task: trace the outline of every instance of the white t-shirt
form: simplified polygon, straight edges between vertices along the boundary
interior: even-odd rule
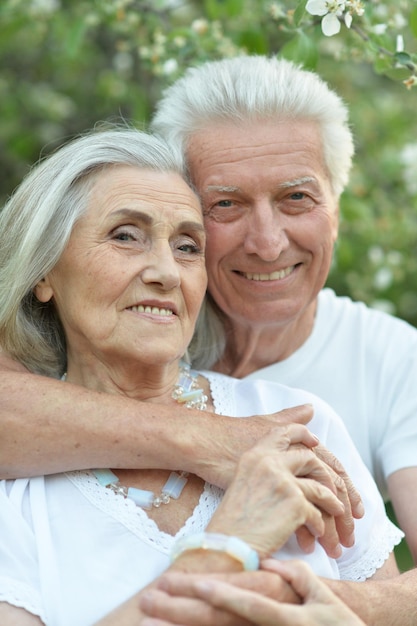
[[[306,389],[322,398],[333,407],[344,422],[362,458],[373,476],[383,496],[387,495],[386,478],[397,470],[417,465],[417,329],[403,321],[355,302],[346,297],[338,297],[331,289],[324,289],[319,295],[317,312],[313,332],[304,344],[287,359],[252,373],[247,379],[260,378]]]
[[[90,626],[162,573],[169,566],[169,555],[176,538],[204,530],[222,496],[222,490],[206,484],[198,505],[176,537],[161,532],[153,521],[132,502],[99,485],[91,472],[72,472],[50,476],[0,482],[0,600],[25,609],[39,616],[47,626]],[[318,543],[313,554],[303,555],[293,536],[277,555],[281,559],[298,557],[308,561],[319,575],[359,581],[371,576],[383,563],[403,535],[386,517],[382,500],[373,481],[352,444],[342,423],[325,403],[307,393],[264,381],[235,380],[218,374],[208,373],[216,412],[221,414],[245,416],[270,412],[305,402],[314,402],[316,413],[310,427],[325,445],[339,457],[362,494],[366,511],[365,517],[356,523],[356,542],[353,548],[344,550],[341,558],[336,561],[328,557]]]

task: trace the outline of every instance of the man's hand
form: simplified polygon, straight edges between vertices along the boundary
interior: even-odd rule
[[[197,577],[189,575],[173,575],[161,578],[156,588],[143,596],[140,601],[140,607],[143,613],[150,617],[140,622],[141,626],[225,626],[291,626],[295,624],[301,626],[365,626],[363,621],[336,597],[305,563],[297,561],[281,562],[267,560],[262,566],[275,575],[280,585],[289,583],[299,602],[289,603],[274,593],[265,593],[267,586],[269,592],[274,583],[270,580],[265,581],[261,587],[255,583],[255,572],[241,584],[245,573],[235,575],[227,580],[217,577]]]
[[[250,590],[254,593],[261,594],[265,597],[277,599],[287,602],[299,602],[299,598],[287,583],[274,573],[265,571],[243,572],[235,574],[210,574],[200,575],[168,572],[161,577],[153,587],[141,595],[139,602],[140,612],[150,617],[140,622],[141,626],[179,624],[187,626],[245,626],[251,623],[227,609],[218,608],[213,604],[202,597],[197,590],[197,586],[216,581],[243,590]]]

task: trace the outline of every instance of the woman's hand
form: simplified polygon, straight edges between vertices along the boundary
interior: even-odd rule
[[[290,446],[313,449],[318,460],[309,478],[316,480],[333,491],[344,506],[344,513],[334,516],[323,509],[322,514],[325,530],[319,541],[329,556],[336,558],[340,555],[340,545],[351,547],[354,542],[354,518],[360,518],[363,514],[363,508],[360,496],[343,467],[336,457],[323,446],[318,444],[317,439],[308,430],[307,425],[313,415],[313,407],[307,404],[286,409],[272,415],[258,416],[237,420],[218,416],[208,427],[211,435],[198,447],[199,455],[197,466],[192,462],[188,470],[217,485],[227,489],[235,473],[237,464],[242,454],[275,429],[281,429],[280,450],[287,450]],[[307,527],[301,527],[297,532],[298,541],[303,550],[308,551],[311,547],[313,538]],[[291,439],[288,427],[295,424],[305,426],[299,430],[297,440]],[[206,415],[201,414],[197,417],[196,424]],[[206,445],[209,449],[204,455]],[[213,437],[216,441],[213,449]]]
[[[332,490],[332,479],[323,469],[323,464],[309,448],[297,445],[304,427],[298,424],[290,424],[285,427],[285,438],[283,434],[283,427],[277,428],[244,453],[238,463],[235,476],[224,497],[207,528],[208,531],[238,536],[254,548],[261,557],[269,556],[284,545],[291,535],[303,526],[309,531],[309,541],[305,535],[303,549],[313,550],[315,538],[323,536],[325,526],[321,511],[325,511],[331,517],[344,514],[344,507]],[[310,476],[316,477],[320,474],[322,482],[314,481]]]

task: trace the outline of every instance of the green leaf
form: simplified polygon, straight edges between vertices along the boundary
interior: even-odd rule
[[[382,57],[377,58],[374,63],[373,65],[374,69],[377,74],[383,74],[387,72],[388,70],[392,69],[392,61],[391,57],[384,56],[380,56]]]
[[[410,16],[410,28],[412,33],[416,38],[417,36],[417,4],[412,10]]]
[[[402,65],[406,66],[408,64],[412,63],[412,61],[411,57],[408,53],[404,52],[398,52],[394,54],[396,61]]]
[[[294,12],[294,22],[297,27],[300,24],[305,12],[305,8],[307,3],[307,0],[301,0],[298,4]]]
[[[70,58],[75,58],[80,52],[81,45],[88,27],[84,18],[80,18],[72,24],[68,32],[65,43],[65,48],[66,52]]]
[[[229,17],[234,17],[240,15],[244,10],[245,0],[205,0],[204,5],[205,11],[209,19],[215,20],[224,18]]]
[[[315,69],[317,65],[319,53],[318,52],[318,48],[315,42],[303,32],[298,32],[296,36],[285,44],[280,51],[281,55],[288,59],[301,64],[308,69]]]
[[[401,81],[405,80],[409,77],[410,73],[410,71],[403,67],[397,68],[399,67],[395,68],[390,68],[385,71],[384,72],[384,76],[385,75],[391,79],[397,81]]]
[[[245,47],[249,53],[254,54],[268,54],[268,43],[266,38],[262,31],[253,29],[247,30],[241,32],[237,38],[237,44],[241,47]]]

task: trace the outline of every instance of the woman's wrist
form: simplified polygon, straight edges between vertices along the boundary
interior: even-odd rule
[[[200,561],[205,562],[204,568],[208,566],[208,571],[253,571],[259,569],[259,557],[255,550],[240,538],[218,533],[203,532],[193,535],[187,536],[180,539],[175,543],[171,555],[171,560],[173,563],[178,562],[181,558],[181,570],[187,562],[187,556],[192,556],[191,563],[193,563],[196,556]]]

